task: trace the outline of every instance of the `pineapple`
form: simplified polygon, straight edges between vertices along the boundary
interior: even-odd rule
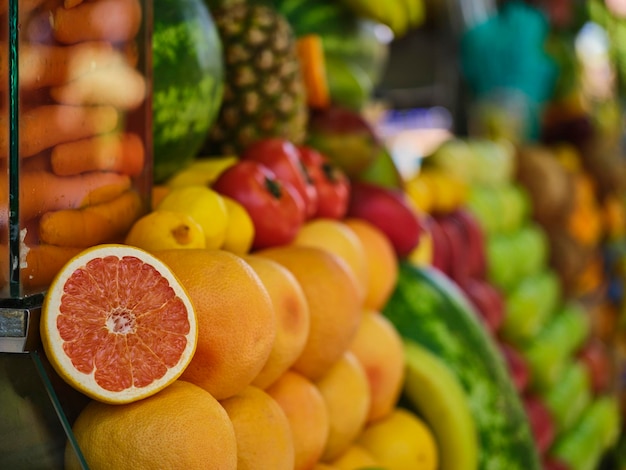
[[[216,9],[212,12],[224,47],[225,75],[225,90],[218,119],[210,131],[205,149],[206,154],[237,155],[251,143],[264,137],[281,137],[300,144],[305,138],[308,112],[305,88],[296,51],[295,35],[285,18],[268,6],[242,3]]]

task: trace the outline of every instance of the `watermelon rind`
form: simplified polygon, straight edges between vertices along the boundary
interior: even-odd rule
[[[152,48],[153,74],[153,144],[154,151],[153,180],[157,183],[162,182],[194,159],[207,138],[208,132],[217,117],[223,96],[224,76],[223,53],[220,37],[210,12],[202,0],[176,0],[155,3]]]
[[[458,286],[441,272],[431,267],[416,266],[407,261],[401,261],[397,285],[382,313],[391,320],[403,337],[417,342],[442,358],[456,375],[467,393],[469,405],[474,417],[481,447],[479,466],[480,470],[537,470],[541,468],[537,450],[523,405],[510,376],[504,359],[495,342],[484,327],[475,311]]]

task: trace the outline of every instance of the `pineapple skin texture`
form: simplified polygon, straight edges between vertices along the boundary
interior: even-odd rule
[[[290,25],[284,17],[268,6],[241,3],[215,10],[213,14],[223,44],[225,73],[225,88],[219,116],[210,131],[203,153],[207,155],[239,155],[250,144],[263,138],[280,137],[297,144],[303,143],[306,135],[308,112],[306,93],[296,49],[296,37]]]

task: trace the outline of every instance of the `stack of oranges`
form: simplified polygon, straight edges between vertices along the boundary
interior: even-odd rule
[[[79,265],[109,260],[114,244],[84,251],[79,257],[82,263],[68,263],[51,285],[42,317],[42,337],[51,361],[60,375],[92,398],[72,425],[76,440],[87,464],[93,469],[142,468],[298,470],[347,469],[376,466],[391,469],[414,468],[418,458],[424,469],[437,468],[437,446],[427,427],[413,414],[397,407],[404,379],[404,357],[402,339],[388,320],[379,313],[394,289],[398,273],[398,261],[390,243],[378,228],[360,219],[308,221],[292,244],[244,254],[215,248],[177,248],[150,250],[124,244],[124,261],[137,252],[142,262],[106,271],[110,277],[96,286]],[[131,385],[118,385],[114,376],[93,388],[80,374],[98,377],[98,363],[98,347],[73,351],[66,333],[57,331],[67,317],[67,308],[84,308],[91,330],[80,337],[111,341],[106,363],[127,364]],[[109,287],[116,284],[122,270],[136,270],[137,280],[126,291]],[[136,306],[147,302],[163,327],[156,333],[144,313],[134,315]],[[140,373],[158,376],[156,368],[168,369],[167,379],[132,381]],[[66,468],[81,468],[75,450],[67,445]],[[144,282],[146,265],[160,273],[167,281]],[[181,335],[169,335],[179,318],[187,319],[190,326]],[[181,341],[194,351],[192,356],[175,355]],[[135,348],[138,343],[148,358],[133,362]],[[78,370],[77,359],[94,365],[90,371]],[[180,300],[160,302],[161,290]],[[70,300],[69,294],[88,299],[84,304]]]

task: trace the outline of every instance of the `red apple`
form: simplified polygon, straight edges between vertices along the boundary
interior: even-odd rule
[[[539,396],[531,394],[527,394],[522,397],[524,407],[528,417],[532,433],[539,452],[542,456],[546,454],[553,442],[555,437],[555,428],[553,420],[548,409]]]
[[[614,382],[614,374],[615,374],[613,362],[609,349],[602,341],[595,339],[591,339],[577,352],[577,357],[587,369],[591,379],[592,389],[593,393],[597,395],[607,391],[611,388]]]
[[[470,278],[469,263],[469,253],[467,241],[462,227],[448,214],[435,216],[435,219],[441,229],[442,235],[446,238],[450,253],[450,262],[447,267],[446,274],[459,285],[463,285]]]
[[[486,254],[485,235],[478,219],[468,210],[464,208],[460,208],[451,213],[451,218],[458,223],[463,231],[466,242],[467,260],[469,274],[473,277],[482,279],[486,278],[487,265]]]
[[[527,389],[530,382],[530,369],[522,354],[514,347],[508,343],[500,342],[499,346],[505,360],[514,385],[520,394],[524,393]]]
[[[467,278],[460,286],[476,309],[482,320],[489,331],[494,335],[498,332],[504,321],[505,314],[504,301],[502,294],[492,285],[488,281],[481,279]]]
[[[448,239],[444,234],[440,226],[439,222],[429,215],[423,216],[424,230],[430,234],[432,242],[432,258],[431,265],[443,273],[449,272],[452,259],[451,250]]]
[[[543,470],[570,470],[570,467],[564,462],[555,458],[549,457],[543,460],[542,466]]]
[[[385,234],[391,242],[399,258],[407,257],[418,244],[422,228],[418,214],[410,205],[404,192],[400,189],[385,187],[363,182],[353,182],[347,216],[364,219],[376,226]]]

